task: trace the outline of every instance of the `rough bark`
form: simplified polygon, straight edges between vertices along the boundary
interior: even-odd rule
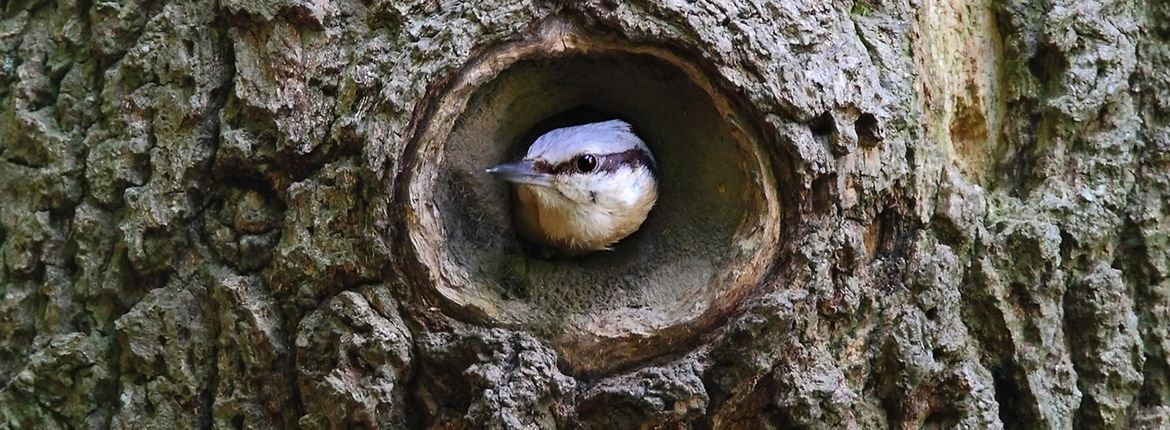
[[[1159,0],[763,1],[401,1],[196,0],[104,2],[16,0],[0,6],[0,428],[607,428],[662,427],[735,428],[1170,428],[1170,5]],[[421,162],[415,153],[447,90],[475,63],[507,44],[533,40],[552,22],[618,45],[668,50],[711,78],[711,87],[740,104],[771,164],[767,186],[778,190],[783,226],[769,237],[780,249],[733,304],[697,323],[638,337],[654,347],[586,372],[562,336],[470,313],[434,292],[412,231],[406,182]]]

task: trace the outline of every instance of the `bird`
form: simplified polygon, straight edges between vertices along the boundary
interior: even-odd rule
[[[538,137],[531,145],[522,160],[499,164],[486,169],[487,173],[512,184],[516,195],[514,215],[519,237],[564,256],[575,256],[610,249],[614,244],[637,231],[647,218],[658,199],[659,186],[656,160],[644,141],[634,133],[630,124],[619,119],[553,129]]]

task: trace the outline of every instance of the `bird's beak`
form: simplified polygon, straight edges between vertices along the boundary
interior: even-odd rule
[[[524,160],[516,162],[499,164],[490,168],[486,169],[486,172],[506,181],[521,184],[528,184],[540,186],[550,186],[552,177],[548,174],[535,171],[533,160]]]

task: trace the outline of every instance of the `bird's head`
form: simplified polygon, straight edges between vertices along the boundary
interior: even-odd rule
[[[491,166],[487,172],[516,185],[519,201],[518,216],[522,233],[532,239],[569,251],[589,251],[603,249],[634,232],[641,225],[657,198],[656,162],[645,143],[632,132],[630,125],[619,119],[552,130],[541,136],[531,146],[523,160]]]

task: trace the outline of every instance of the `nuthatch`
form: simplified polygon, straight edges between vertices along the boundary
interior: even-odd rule
[[[556,129],[541,136],[532,144],[523,160],[490,167],[487,172],[514,184],[518,199],[516,214],[518,231],[522,237],[538,244],[555,248],[565,255],[577,255],[608,248],[613,244],[635,232],[646,219],[658,196],[655,159],[643,141],[633,133],[629,124],[620,120],[600,122]]]

